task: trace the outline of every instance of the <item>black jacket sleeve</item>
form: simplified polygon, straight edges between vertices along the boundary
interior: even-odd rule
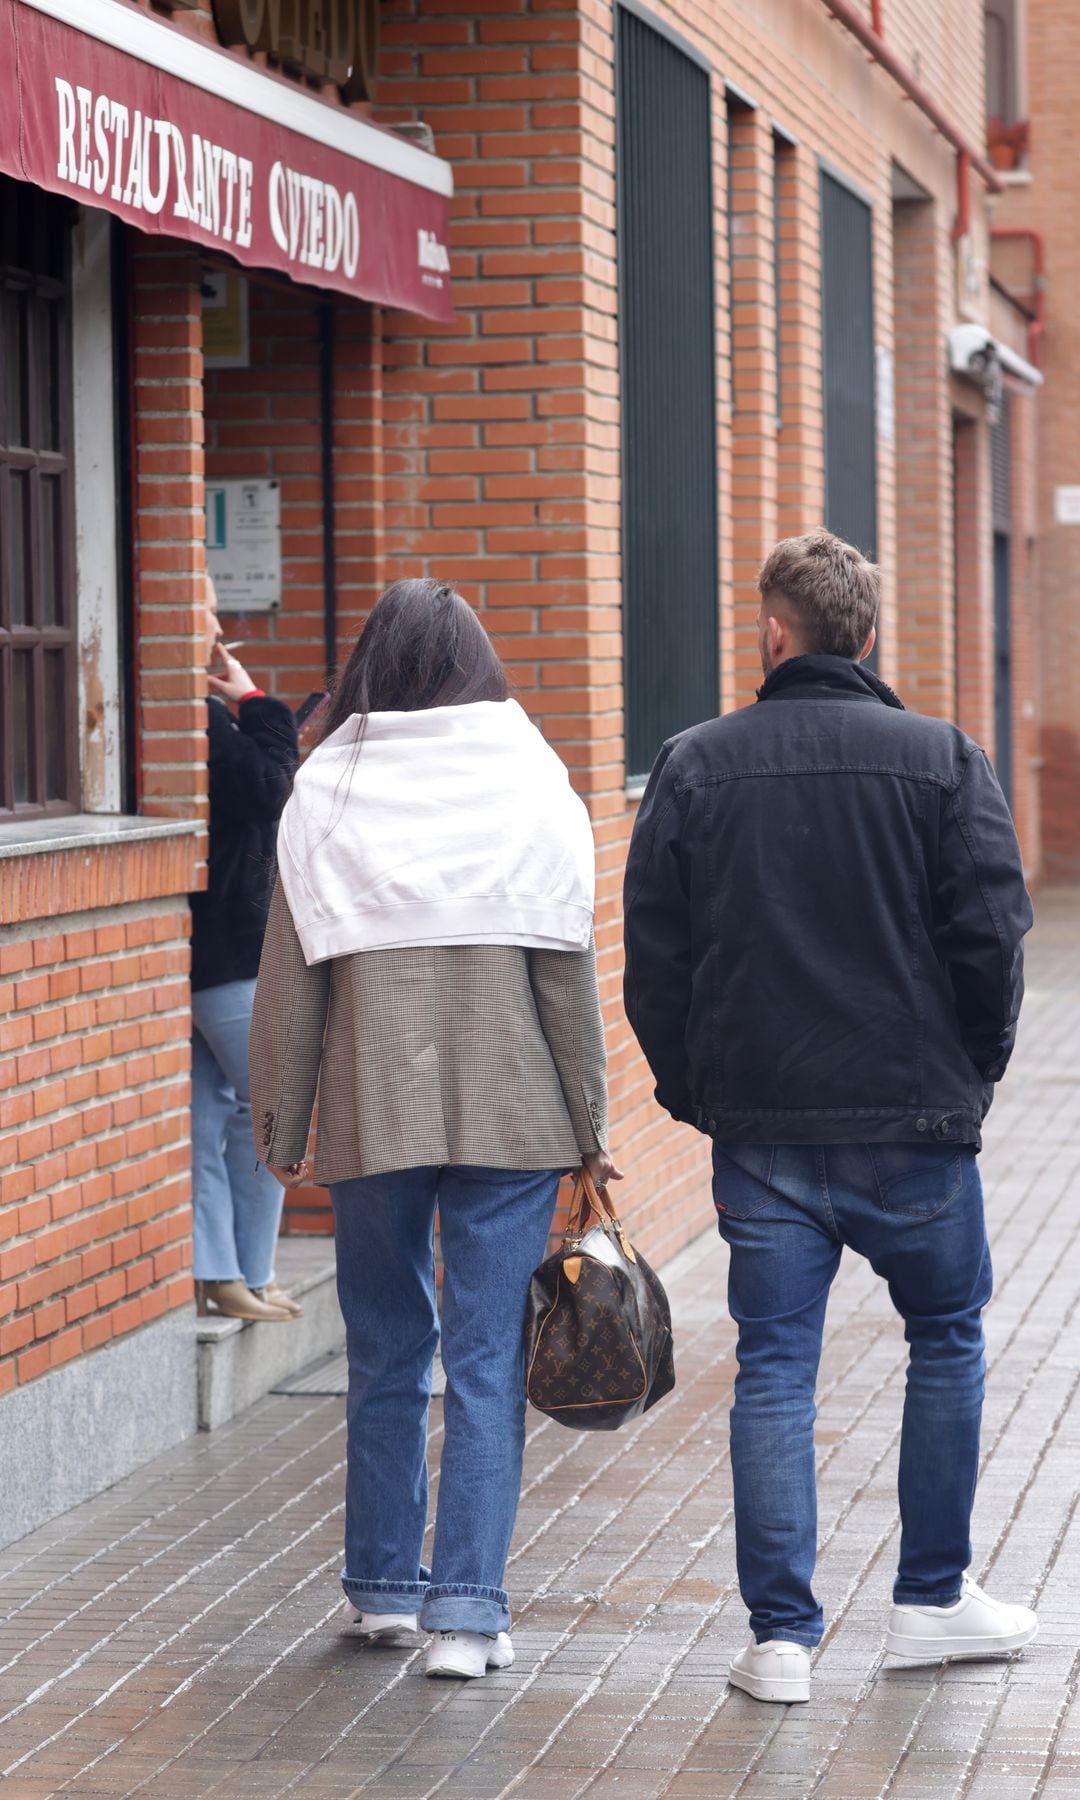
[[[978,748],[970,755],[959,785],[944,799],[940,825],[938,906],[940,951],[952,983],[963,1043],[986,1085],[1001,1080],[1012,1051],[1023,992],[1023,939],[1034,919],[1024,880],[1021,854],[1009,808],[986,756]]]
[[[681,844],[683,812],[670,764],[672,746],[666,744],[653,769],[632,835],[624,887],[625,966],[624,1001],[628,1018],[656,1081],[656,1100],[676,1119],[694,1121],[685,1045],[691,998],[691,938],[689,886]]]
[[[299,758],[297,730],[291,709],[281,701],[267,695],[241,701],[235,725],[224,703],[213,697],[208,707],[210,804],[211,817],[275,823],[284,804]]]

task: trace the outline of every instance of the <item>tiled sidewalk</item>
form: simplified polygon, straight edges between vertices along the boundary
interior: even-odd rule
[[[1019,1057],[993,1116],[985,1165],[998,1290],[988,1321],[992,1369],[975,1531],[975,1574],[1003,1595],[1039,1607],[1039,1641],[1018,1661],[911,1670],[883,1663],[882,1634],[896,1549],[895,1468],[905,1346],[885,1297],[863,1266],[846,1258],[832,1303],[820,1391],[821,1537],[819,1580],[829,1624],[808,1708],[765,1708],[726,1688],[723,1670],[746,1633],[735,1583],[726,1429],[734,1338],[723,1309],[724,1253],[711,1237],[683,1259],[672,1283],[681,1379],[675,1395],[639,1424],[613,1436],[573,1435],[532,1415],[524,1496],[509,1578],[518,1606],[516,1668],[467,1689],[424,1681],[417,1656],[364,1651],[337,1630],[344,1441],[342,1401],[270,1397],[232,1426],[190,1443],[0,1555],[0,1777],[11,1800],[48,1796],[353,1797],[660,1800],[842,1800],[1076,1800],[1080,1793],[1080,1521],[1080,895],[1053,894],[1041,904]]]

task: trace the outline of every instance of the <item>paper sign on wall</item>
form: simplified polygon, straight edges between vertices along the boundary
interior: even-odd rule
[[[1080,525],[1080,486],[1057,486],[1054,491],[1055,509],[1055,522],[1061,524]]]
[[[204,270],[201,283],[202,301],[204,365],[207,369],[232,369],[250,367],[248,281],[236,271],[218,270]]]
[[[236,479],[206,483],[206,540],[207,566],[215,585],[220,609],[224,612],[254,612],[274,610],[282,603],[280,485],[277,481]]]

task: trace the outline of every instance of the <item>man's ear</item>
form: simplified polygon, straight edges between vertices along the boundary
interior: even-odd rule
[[[765,638],[771,662],[774,666],[790,654],[790,629],[784,621],[770,613],[765,620]]]
[[[858,658],[859,663],[864,662],[870,655],[876,643],[876,628],[871,628],[869,635],[863,648]]]

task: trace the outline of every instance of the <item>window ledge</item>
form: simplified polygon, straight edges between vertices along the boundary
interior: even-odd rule
[[[644,795],[648,781],[647,775],[626,780],[625,795],[628,802],[638,802]]]
[[[148,818],[140,816],[72,814],[64,817],[0,824],[0,859],[50,852],[109,847],[147,840],[160,839],[195,833],[201,828],[202,821]]]

